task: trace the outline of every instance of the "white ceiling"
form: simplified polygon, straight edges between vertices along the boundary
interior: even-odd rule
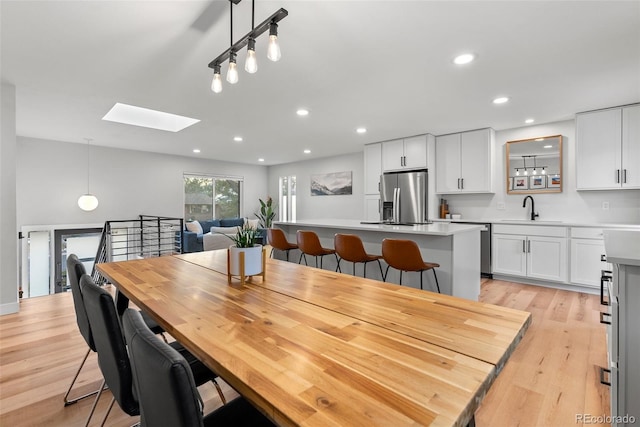
[[[212,72],[206,65],[229,46],[228,1],[1,1],[1,80],[16,85],[17,135],[81,143],[88,137],[97,145],[257,164],[259,156],[269,165],[358,151],[367,143],[424,133],[441,134],[484,127],[503,129],[523,126],[529,116],[541,123],[569,119],[577,112],[640,101],[640,1],[256,1],[256,24],[283,6],[290,14],[278,26],[283,59],[276,63],[266,60],[266,33],[257,40],[259,71],[252,76],[243,71],[245,52],[239,53],[240,81],[235,87],[225,83],[221,95],[210,92]],[[202,121],[178,134],[103,121],[102,117],[117,102],[193,117]],[[250,30],[251,0],[244,0],[234,10],[234,41]],[[472,51],[478,57],[471,65],[457,66],[452,63],[454,55]],[[510,96],[511,102],[497,106],[490,101],[498,95]],[[310,109],[310,116],[298,117],[295,113],[300,106]],[[369,129],[363,136],[354,132],[360,125]],[[241,144],[232,141],[237,134],[245,138]]]

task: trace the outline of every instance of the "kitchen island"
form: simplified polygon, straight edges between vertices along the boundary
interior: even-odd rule
[[[436,269],[441,293],[477,301],[480,293],[480,225],[438,223],[419,225],[364,224],[356,220],[331,219],[321,220],[300,220],[288,222],[274,222],[274,226],[283,230],[290,242],[296,242],[296,230],[310,230],[317,233],[323,246],[333,248],[333,238],[336,233],[356,234],[361,238],[368,253],[381,255],[381,244],[383,239],[388,238],[413,240],[418,244],[424,261],[439,263],[440,267]],[[404,273],[402,285],[419,288],[420,280],[419,273]],[[430,272],[424,272],[424,290],[436,291],[433,276]],[[322,266],[326,269],[336,270],[336,258],[331,256],[326,256]],[[370,266],[367,271],[367,278],[382,280],[379,270]],[[399,283],[399,271],[390,268],[387,281],[393,283]],[[299,252],[292,251],[290,261],[298,262]],[[340,265],[347,271],[352,270],[348,263],[344,262]],[[277,258],[284,259],[284,254],[274,253]],[[314,265],[312,257],[307,257],[310,265]],[[362,267],[358,267],[357,272],[362,271]]]

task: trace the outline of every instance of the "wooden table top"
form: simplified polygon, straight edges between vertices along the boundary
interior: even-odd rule
[[[341,312],[342,308],[329,307],[265,287],[272,281],[298,280],[302,277],[318,286],[333,282],[349,282],[350,277],[278,261],[268,261],[265,284],[258,278],[246,285],[227,285],[227,276],[212,268],[197,264],[205,258],[197,254],[98,264],[97,268],[133,302],[147,311],[173,336],[236,389],[280,425],[326,426],[367,425],[391,426],[414,425],[467,425],[497,373],[495,365],[421,338]],[[354,306],[375,307],[375,297],[356,293]],[[419,307],[421,299],[416,302],[400,293],[400,297]],[[498,320],[496,330],[509,329]],[[345,293],[335,297],[338,301],[349,296]],[[446,334],[447,326],[434,335]],[[410,315],[404,323],[414,322]],[[428,303],[423,310],[431,309]]]
[[[304,267],[294,263],[267,258],[266,279],[263,283],[260,277],[253,280],[254,284],[358,319],[379,326],[452,350],[497,366],[499,372],[523,336],[531,320],[530,313],[509,308],[486,304],[431,292],[333,272]],[[185,254],[176,256],[184,260],[222,273],[226,273],[226,250]]]

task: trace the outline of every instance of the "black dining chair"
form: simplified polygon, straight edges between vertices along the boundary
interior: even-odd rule
[[[101,423],[103,426],[116,400],[124,412],[132,416],[139,415],[139,404],[133,390],[133,380],[130,362],[114,301],[110,293],[95,284],[90,276],[86,274],[80,278],[80,287],[82,292],[85,309],[89,322],[98,358],[98,363],[104,378],[85,425],[88,426],[93,415],[105,385],[108,386],[113,396]],[[209,381],[215,381],[216,375],[207,368],[192,355],[176,342],[168,344],[185,357],[195,379],[197,386]]]
[[[137,391],[140,405],[141,427],[169,427],[218,426],[251,427],[274,426],[274,424],[241,396],[203,417],[203,403],[189,366],[183,356],[170,346],[158,339],[145,325],[139,313],[128,308],[122,316],[124,333],[130,354],[135,386]]]

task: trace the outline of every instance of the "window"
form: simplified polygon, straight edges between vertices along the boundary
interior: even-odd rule
[[[281,221],[296,221],[296,176],[285,176],[279,178],[279,217]]]
[[[186,221],[199,220],[204,220],[240,217],[241,205],[242,178],[233,177],[196,175],[184,174],[184,217]]]

